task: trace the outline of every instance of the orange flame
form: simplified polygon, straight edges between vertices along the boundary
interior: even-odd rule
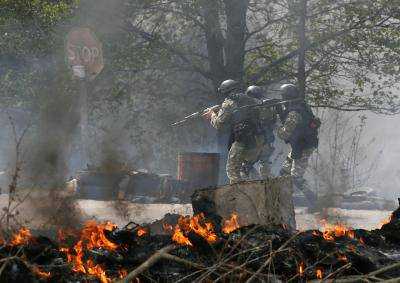
[[[47,279],[51,277],[51,273],[49,272],[45,272],[41,270],[36,266],[35,265],[32,269],[35,274],[39,277],[45,279]]]
[[[109,250],[114,250],[118,248],[118,246],[107,239],[105,235],[105,231],[111,231],[118,227],[110,222],[107,222],[103,224],[98,224],[94,221],[87,221],[85,226],[81,233],[81,240],[87,241],[87,249],[102,248]]]
[[[215,243],[218,239],[218,238],[214,231],[214,227],[212,223],[207,221],[203,213],[190,217],[186,216],[186,217],[181,216],[178,220],[178,224],[175,227],[173,235],[171,239],[179,244],[184,245],[193,246],[189,239],[185,236],[191,231],[195,233],[203,238],[210,244]],[[165,228],[169,229],[169,225],[164,225],[164,230]]]
[[[174,233],[172,237],[172,240],[181,245],[193,246],[193,245],[190,241],[186,236],[184,236],[183,232],[181,230],[178,225],[175,228]]]
[[[298,272],[300,276],[303,276],[305,271],[305,266],[304,262],[301,262],[298,267]]]
[[[85,225],[81,232],[80,240],[77,242],[73,248],[73,254],[70,249],[66,248],[61,248],[60,251],[66,253],[68,262],[73,264],[72,270],[75,272],[82,273],[90,275],[95,276],[103,283],[107,283],[111,281],[106,275],[105,271],[101,265],[96,265],[93,260],[89,259],[85,262],[84,262],[83,258],[85,250],[97,248],[103,248],[112,251],[118,248],[118,245],[110,241],[106,238],[105,231],[111,231],[115,229],[116,225],[109,222],[102,224],[98,224],[94,221],[88,221]]]
[[[204,214],[200,214],[195,216],[190,219],[190,226],[189,224],[190,229],[194,231],[197,234],[204,238],[207,242],[211,244],[216,242],[218,239],[217,235],[214,233],[213,228],[214,228],[212,223],[210,222],[206,222],[205,219]]]
[[[139,227],[137,231],[137,236],[140,237],[144,236],[144,235],[148,234],[148,230],[142,227]]]
[[[102,282],[100,283],[108,283],[112,281],[106,276],[106,273],[104,269],[99,265],[95,265],[95,263],[91,260],[89,259],[86,264],[87,274],[95,276]]]
[[[121,279],[125,278],[128,274],[128,271],[125,269],[120,269],[118,272],[120,280]]]
[[[228,234],[229,234],[234,231],[241,227],[240,226],[238,222],[238,216],[236,213],[232,213],[231,218],[227,220],[226,219],[222,228],[223,233]]]
[[[329,224],[326,220],[322,220],[321,223],[323,226],[323,231],[322,235],[325,240],[330,241],[334,241],[336,237],[337,238],[342,237],[348,237],[352,239],[355,239],[355,231],[348,227],[342,223],[333,224]],[[315,235],[314,232],[313,235]]]
[[[318,279],[323,279],[323,269],[321,268],[317,268],[316,273],[317,280]]]
[[[394,219],[392,219],[393,217],[392,213],[390,216],[384,219],[379,223],[379,227],[381,228],[385,225],[389,223]]]
[[[29,229],[22,227],[17,234],[14,234],[10,242],[10,243],[12,246],[19,245],[24,245],[28,243],[33,238],[31,233]]]

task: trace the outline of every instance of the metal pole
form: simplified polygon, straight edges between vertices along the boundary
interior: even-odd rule
[[[81,139],[81,156],[84,167],[88,164],[89,153],[88,150],[88,112],[87,91],[87,82],[86,78],[84,78],[80,80],[80,131]]]
[[[73,71],[74,75],[79,81],[79,97],[80,129],[81,147],[80,146],[82,165],[84,168],[88,163],[89,152],[88,151],[88,114],[87,91],[87,82],[85,66],[79,65],[75,65],[77,66],[73,66]]]

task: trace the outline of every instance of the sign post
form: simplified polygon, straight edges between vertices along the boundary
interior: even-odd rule
[[[87,99],[88,95],[87,86],[87,81],[93,79],[101,72],[104,67],[102,45],[95,35],[87,28],[75,28],[68,33],[66,43],[66,53],[68,64],[72,69],[74,77],[79,80],[79,89],[80,95],[79,99],[80,113],[81,152],[83,161],[87,163],[89,154],[88,145],[89,147],[88,134],[88,104]]]

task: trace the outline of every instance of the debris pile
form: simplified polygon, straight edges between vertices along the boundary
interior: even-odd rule
[[[239,227],[240,215],[234,214],[228,219],[223,219],[221,225],[216,225],[202,214],[191,217],[179,217],[175,223],[163,223],[163,234],[154,234],[149,226],[141,226],[131,223],[120,229],[111,223],[99,224],[93,221],[87,222],[80,231],[58,231],[57,241],[44,236],[34,236],[35,233],[23,228],[7,241],[1,241],[0,254],[0,282],[131,282],[135,277],[145,282],[149,280],[188,282],[195,280],[205,281],[256,282],[271,280],[278,282],[292,282],[339,278],[346,278],[347,282],[357,282],[363,280],[382,280],[392,278],[400,278],[400,260],[394,256],[400,251],[400,218],[397,210],[382,228],[372,231],[350,229],[342,225],[331,225],[327,223],[321,230],[296,232],[280,227],[269,227],[257,225]]]

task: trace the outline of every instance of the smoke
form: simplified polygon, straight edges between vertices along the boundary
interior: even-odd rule
[[[81,222],[81,213],[77,205],[75,198],[66,192],[66,182],[71,173],[71,156],[76,156],[82,153],[76,151],[82,148],[82,141],[79,134],[80,111],[79,98],[79,87],[77,81],[72,80],[71,73],[66,67],[61,55],[57,50],[51,54],[44,55],[40,58],[25,58],[33,74],[30,87],[35,95],[28,97],[32,106],[32,129],[25,138],[21,149],[24,158],[18,182],[19,192],[18,202],[24,202],[23,206],[28,213],[34,213],[35,220],[52,225],[67,227],[74,227]],[[102,1],[82,1],[74,22],[69,26],[91,26],[96,27],[103,32],[111,32],[120,24],[113,13],[116,11],[116,7],[120,6],[120,1]],[[114,159],[120,160],[120,156],[116,157],[110,144],[109,148],[105,145],[101,162],[105,164]],[[4,167],[15,164],[15,150],[11,150],[13,139],[4,147],[6,151],[13,153],[9,163],[2,166]],[[57,32],[60,38],[64,37],[68,31],[63,25]],[[80,165],[88,160],[79,157]],[[61,51],[63,46],[58,46]]]
[[[400,117],[398,115],[394,116],[384,116],[371,113],[367,113],[367,125],[365,133],[365,139],[369,140],[374,139],[372,143],[368,145],[368,150],[372,155],[377,152],[382,152],[376,171],[374,173],[374,178],[371,179],[368,185],[378,191],[383,196],[389,199],[397,199],[400,195],[400,177],[399,163],[400,157],[400,145],[398,142],[400,135],[396,130],[400,121]],[[374,160],[370,160],[370,162],[374,162]]]

